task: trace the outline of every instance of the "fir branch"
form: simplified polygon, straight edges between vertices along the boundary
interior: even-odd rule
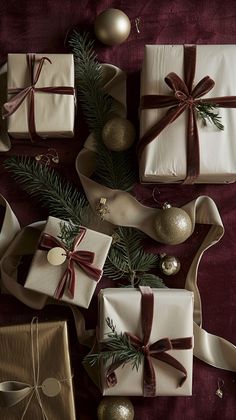
[[[154,282],[154,277],[162,282],[162,280],[153,275],[154,276],[147,277],[147,272],[156,267],[157,267],[159,256],[144,251],[141,246],[141,241],[144,236],[144,234],[132,228],[119,227],[115,232],[115,242],[108,255],[104,268],[104,274],[113,280],[128,279],[134,288],[146,280],[146,285],[150,285],[150,287],[163,287],[162,285],[158,286],[159,281]]]
[[[76,224],[72,224],[71,220],[67,223],[61,222],[60,224],[60,228],[61,232],[58,236],[62,241],[65,245],[67,249],[72,249],[73,244],[75,237],[79,234],[80,228],[80,226]]]
[[[90,131],[95,133],[96,136],[100,132],[105,123],[110,119],[110,113],[114,111],[112,104],[113,104],[112,98],[104,91],[102,83],[102,66],[98,63],[94,49],[94,41],[89,39],[89,33],[81,34],[75,30],[74,30],[69,42],[75,58],[75,71],[76,83],[78,87],[78,97],[89,127]]]
[[[213,112],[216,110],[217,106],[217,105],[210,104],[204,103],[199,103],[196,107],[197,115],[203,120],[203,124],[206,126],[208,121],[209,122],[214,125],[220,130],[224,130],[224,126],[221,122],[221,117],[219,116],[219,112]]]
[[[143,359],[143,353],[137,349],[130,343],[130,339],[126,334],[122,333],[118,334],[112,320],[110,318],[106,318],[106,322],[111,331],[107,334],[109,339],[104,342],[105,349],[97,353],[93,353],[89,354],[84,358],[83,363],[87,363],[93,366],[99,362],[107,363],[108,361],[112,364],[118,362],[122,364],[131,363],[132,369],[136,368],[137,371]]]
[[[103,143],[101,134],[103,126],[114,114],[116,110],[112,97],[105,92],[103,88],[103,76],[102,67],[98,62],[93,47],[94,42],[89,39],[88,34],[81,34],[75,30],[73,33],[69,42],[75,57],[75,65],[76,83],[78,87],[78,98],[81,104],[82,109],[87,121],[90,132],[93,132],[96,140],[96,153],[97,159],[96,175],[101,183],[106,186],[113,189],[121,189],[127,191],[131,189],[136,179],[136,170],[133,161],[133,155],[129,152],[113,152],[107,149]]]
[[[50,215],[66,220],[69,220],[76,225],[80,225],[86,202],[86,199],[84,195],[76,190],[68,181],[63,179],[57,174],[55,170],[43,165],[28,157],[22,156],[24,157],[11,157],[4,162],[4,167],[11,171],[16,182],[20,184],[22,189],[41,203],[43,207],[47,207]]]
[[[166,287],[162,279],[154,274],[146,273],[144,274],[143,274],[139,281],[139,286],[148,286],[152,288],[166,288]]]

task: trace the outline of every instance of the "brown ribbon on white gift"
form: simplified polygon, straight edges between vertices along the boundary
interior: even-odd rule
[[[224,228],[216,205],[212,199],[206,196],[201,196],[182,207],[190,216],[192,223],[192,234],[196,223],[211,225],[210,229],[195,256],[187,275],[185,287],[194,293],[194,355],[203,361],[215,367],[236,372],[236,346],[220,337],[207,333],[202,327],[201,299],[197,285],[197,274],[200,261],[204,252],[220,240],[224,233]],[[113,190],[103,186],[90,179],[95,167],[95,156],[92,136],[90,136],[83,149],[77,157],[76,166],[82,184],[92,209],[96,214],[96,205],[101,197],[106,197],[109,204],[109,213],[104,215],[104,225],[112,226],[117,225],[134,227],[141,230],[153,239],[158,240],[153,228],[153,223],[158,214],[158,210],[141,205],[134,197],[127,193],[119,190]],[[39,309],[44,307],[50,300],[44,295],[24,289],[16,280],[17,266],[19,262],[16,257],[18,248],[18,254],[29,253],[30,244],[25,239],[28,230],[32,233],[33,227],[27,227],[20,232],[9,247],[2,259],[0,267],[1,273],[2,287],[30,307]],[[120,108],[124,116],[125,102],[125,75],[119,68],[108,66],[112,75],[111,85],[113,90],[112,96],[122,104]],[[76,319],[76,325],[79,341],[84,344],[92,341],[93,330],[85,331],[84,319],[77,308],[70,306]],[[119,89],[114,89],[116,77],[118,81]],[[8,223],[7,229],[11,232],[12,226]],[[109,84],[104,87],[108,90]]]

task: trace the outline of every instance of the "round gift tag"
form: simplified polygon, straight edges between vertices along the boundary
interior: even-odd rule
[[[47,259],[50,264],[55,266],[63,264],[65,262],[66,258],[65,250],[61,247],[55,247],[51,249],[50,249],[47,254]]]
[[[61,389],[61,385],[59,381],[55,378],[48,378],[44,380],[42,384],[42,390],[45,395],[49,397],[53,397],[57,396],[60,393]]]

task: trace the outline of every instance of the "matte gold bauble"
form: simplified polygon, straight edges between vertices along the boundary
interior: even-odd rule
[[[133,406],[131,402],[128,398],[124,397],[115,397],[111,396],[113,397],[104,397],[101,401],[98,407],[97,413],[98,415],[98,420],[133,420],[134,418],[134,410]]]
[[[192,231],[192,223],[190,218],[187,212],[181,208],[171,207],[169,204],[165,204],[162,210],[159,210],[154,222],[156,235],[158,239],[157,240],[162,243],[172,245],[176,245],[181,243],[185,241],[191,235]]]
[[[177,257],[164,254],[163,256],[162,254],[160,261],[159,266],[162,273],[168,276],[170,276],[174,275],[178,273],[180,269],[180,262],[178,258]]]
[[[114,117],[107,121],[102,130],[102,138],[103,142],[108,149],[112,151],[124,151],[131,147],[134,142],[135,138],[135,128],[131,122],[124,118]]]
[[[131,29],[131,25],[130,21],[128,17],[125,13],[118,9],[111,8],[105,10],[96,17],[94,25],[94,29],[96,37],[103,43],[106,45],[113,46],[121,43],[125,41],[129,35]]]

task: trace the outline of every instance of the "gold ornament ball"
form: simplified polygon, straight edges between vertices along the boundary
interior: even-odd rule
[[[95,35],[103,44],[111,46],[117,45],[125,41],[129,35],[131,28],[131,24],[129,19],[127,15],[119,9],[109,8],[104,11],[97,16],[95,20],[94,27]]]
[[[174,275],[178,273],[181,267],[179,259],[177,257],[168,255],[165,255],[161,257],[161,259],[159,265],[162,272],[164,274],[168,276]]]
[[[98,407],[97,413],[98,415],[98,420],[133,420],[134,418],[134,410],[133,406],[131,402],[128,398],[124,397],[104,397],[101,401]]]
[[[159,210],[154,222],[156,235],[158,239],[157,240],[162,243],[172,245],[176,245],[184,242],[191,235],[192,231],[192,223],[190,217],[186,211],[180,208],[172,207],[167,204],[163,208],[163,210]]]
[[[120,151],[124,151],[131,147],[134,142],[135,138],[135,128],[131,122],[124,118],[118,117],[114,117],[107,121],[102,130],[102,140],[105,145],[109,150],[118,152]]]

